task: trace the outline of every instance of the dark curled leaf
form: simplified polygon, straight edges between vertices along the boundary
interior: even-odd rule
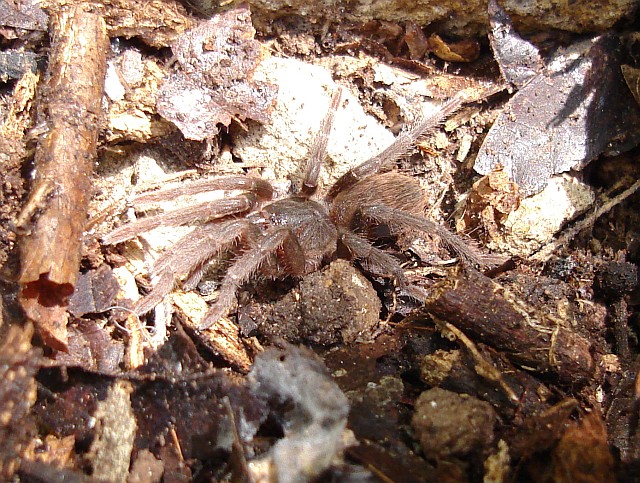
[[[169,76],[158,93],[157,108],[160,114],[177,125],[187,139],[202,140],[215,136],[218,131],[217,124],[228,126],[233,118],[249,118],[266,123],[275,100],[276,86],[253,80],[252,76],[261,59],[261,44],[253,39],[255,32],[251,24],[250,13],[246,5],[240,7],[218,15],[183,34],[172,47],[180,69]]]
[[[164,445],[169,431],[174,431],[184,459],[211,459],[213,464],[220,464],[224,462],[220,457],[219,450],[230,450],[234,439],[232,426],[224,399],[228,399],[241,429],[239,435],[243,443],[249,443],[266,418],[267,410],[264,403],[251,394],[239,378],[231,376],[223,371],[210,371],[206,376],[192,380],[177,380],[169,381],[162,379],[141,384],[132,395],[132,405],[138,426],[137,443],[140,447],[152,448]]]
[[[69,325],[68,352],[59,351],[55,355],[56,362],[67,367],[79,367],[88,371],[98,371],[108,373],[113,373],[118,371],[124,356],[124,342],[114,339],[108,332],[93,321],[81,319]]]
[[[120,288],[111,270],[108,266],[104,265],[99,268],[82,274],[79,277],[73,294],[69,301],[68,311],[77,317],[80,317],[88,313],[97,313],[105,311],[111,306],[114,299]]]
[[[574,169],[578,170],[609,148],[609,144],[636,123],[639,113],[623,83],[618,56],[618,40],[612,36],[605,35],[582,41],[558,51],[547,63],[547,67],[535,74],[535,47],[523,48],[523,41],[512,31],[505,13],[499,7],[492,18],[493,32],[491,39],[496,58],[507,81],[520,88],[497,119],[482,145],[474,167],[477,172],[486,174],[499,166],[503,166],[512,181],[516,181],[524,195],[533,194],[543,189],[552,175]]]

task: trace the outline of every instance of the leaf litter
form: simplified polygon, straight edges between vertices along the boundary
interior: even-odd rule
[[[490,4],[491,28],[491,45],[505,80],[518,91],[506,105],[486,137],[476,159],[474,169],[484,175],[497,168],[504,169],[525,195],[535,194],[543,189],[551,176],[571,170],[580,170],[604,152],[629,149],[637,144],[640,111],[636,103],[632,102],[621,75],[618,39],[614,35],[605,34],[579,41],[567,47],[559,48],[549,59],[543,59],[534,45],[520,38],[513,28],[510,19],[494,0]]]
[[[624,475],[637,460],[637,375],[619,351],[606,324],[607,306],[591,283],[599,259],[616,256],[638,263],[629,239],[617,245],[617,256],[610,247],[565,253],[559,248],[543,266],[522,264],[482,279],[486,287],[477,303],[454,316],[442,309],[429,315],[417,310],[381,278],[370,281],[384,303],[380,316],[388,317],[385,331],[370,344],[343,343],[360,338],[320,326],[322,337],[300,337],[321,342],[313,348],[324,360],[306,351],[249,331],[233,339],[248,361],[234,365],[194,331],[188,308],[166,318],[166,342],[157,350],[141,343],[138,369],[123,371],[124,351],[133,351],[130,340],[145,329],[131,324],[127,333],[105,324],[118,318],[106,316],[115,290],[110,277],[95,270],[104,260],[92,252],[84,261],[82,282],[77,286],[68,357],[46,347],[46,359],[9,333],[4,352],[12,373],[0,396],[12,419],[0,439],[4,472],[28,479],[85,479],[93,467],[94,475],[139,481],[208,478],[217,481],[274,479],[305,482],[321,475],[337,481],[371,479],[375,474],[390,481],[481,480],[496,474],[505,479],[524,476],[537,481],[565,475],[583,477],[584,457],[573,449],[586,439],[589,461],[598,462],[597,475],[612,475],[612,463]],[[268,122],[271,105],[268,96],[247,101],[248,108],[224,104],[244,78],[223,60],[238,57],[249,73],[263,56],[243,6],[214,17],[174,42],[174,87],[176,93],[199,91],[213,110],[212,118],[183,135],[208,140],[215,136],[220,124],[245,129],[244,119]],[[603,37],[584,41],[585,48],[570,63],[555,71],[556,56],[543,63],[535,48],[524,49],[532,55],[516,56],[513,64],[501,59],[503,74],[532,59],[518,75],[504,78],[520,89],[507,106],[513,114],[528,110],[513,103],[527,101],[536,109],[545,102],[577,99],[577,106],[541,116],[563,133],[573,115],[582,124],[583,97],[616,96],[600,87],[598,64],[607,65],[615,39]],[[515,170],[499,162],[474,186],[465,216],[480,218],[491,235],[501,233],[504,219],[520,205],[524,195],[506,175]],[[523,358],[521,345],[503,352],[496,337],[483,337],[459,322],[482,324],[483,316],[473,311],[484,304],[503,308],[518,324],[506,323],[500,336],[509,344],[517,343],[519,333],[534,333],[536,359]],[[444,266],[426,272],[416,248],[399,251],[415,284],[456,298],[455,277],[466,277]],[[452,127],[449,135],[472,138],[471,155],[455,159],[454,146],[450,146],[452,166],[468,176],[485,112],[478,104]],[[75,449],[62,464],[30,455],[52,451],[33,443],[37,432],[51,445]],[[384,92],[387,79],[376,84],[366,67],[358,67],[347,75],[366,92]],[[225,18],[242,46],[230,54],[211,26]],[[558,80],[576,71],[587,86],[575,93],[548,96],[542,87],[549,84],[566,90],[571,82]],[[579,379],[557,361],[579,354],[594,358]],[[622,299],[617,316],[625,320],[637,305],[633,287]],[[412,64],[426,63],[420,34],[413,25]],[[542,186],[552,174],[529,173],[523,192]],[[251,311],[242,293],[238,305],[239,321],[250,323]],[[478,419],[461,438],[447,439],[462,427],[460,418]],[[249,79],[240,89],[251,97],[265,86]],[[126,265],[127,258],[113,250],[104,256],[111,264]],[[601,240],[612,243],[594,217],[586,219]],[[454,174],[449,189],[468,190],[471,184]],[[280,313],[288,298],[299,304],[295,288],[273,306]],[[376,111],[383,116],[389,105],[400,106],[392,93]],[[624,329],[633,355],[637,350],[632,325]],[[408,159],[401,162],[403,170],[428,170]],[[311,301],[316,277],[301,282]],[[589,136],[589,129],[570,126],[574,135]],[[449,146],[424,143],[423,153]],[[125,435],[121,446],[113,435],[121,425]],[[330,293],[335,281],[325,278],[320,281]],[[614,464],[608,443],[621,451]],[[499,117],[495,129],[513,128]],[[109,416],[108,404],[118,404],[118,412]],[[591,344],[564,344],[566,337]],[[173,110],[177,126],[185,111]],[[467,411],[458,412],[453,406],[469,403]],[[470,284],[469,292],[478,297],[477,284]],[[32,408],[37,374],[38,399]],[[448,48],[435,54],[449,59]],[[280,346],[263,350],[261,342]],[[527,137],[541,127],[520,132]],[[584,411],[609,407],[606,413]],[[7,436],[15,424],[23,429]],[[272,332],[287,339],[287,330]],[[609,395],[601,387],[616,387]],[[235,328],[231,319],[223,330]],[[544,475],[535,470],[548,465]],[[35,450],[24,451],[28,441]],[[426,434],[437,426],[437,435]]]

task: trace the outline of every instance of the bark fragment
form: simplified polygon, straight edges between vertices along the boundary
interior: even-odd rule
[[[88,1],[66,0],[44,0],[39,3],[52,10],[58,10],[67,6],[80,6],[87,11],[101,17],[105,20],[109,37],[114,38],[118,37],[127,38],[137,37],[150,46],[160,48],[169,46],[180,34],[193,25],[193,21],[188,15],[185,7],[177,0],[148,0],[141,2],[134,0],[104,0]]]
[[[98,481],[125,481],[129,470],[132,449],[137,428],[135,416],[133,412],[130,395],[134,391],[131,383],[127,381],[117,381],[109,389],[105,400],[98,403],[94,417],[97,423],[96,435],[89,452],[89,457],[93,466],[92,477]]]
[[[39,74],[34,74],[29,71],[16,83],[2,123],[0,127],[0,169],[2,170],[3,182],[0,187],[0,199],[2,203],[0,210],[0,263],[4,264],[7,260],[7,254],[11,251],[16,240],[16,234],[11,225],[20,226],[20,221],[15,215],[25,194],[25,182],[21,174],[21,166],[28,153],[25,134],[32,125],[32,115],[35,93],[39,78]]]
[[[228,126],[234,118],[243,120],[249,118],[262,123],[269,121],[277,90],[276,86],[252,78],[263,55],[260,43],[254,39],[255,31],[251,23],[250,10],[245,4],[234,9],[216,16],[181,35],[171,47],[180,69],[170,75],[159,90],[156,107],[159,114],[176,125],[187,139],[199,141],[212,138],[218,133],[217,124]]]
[[[233,367],[243,373],[248,372],[252,364],[252,357],[239,335],[238,327],[227,318],[222,318],[212,327],[201,333],[202,342]],[[176,312],[185,326],[191,330],[195,330],[203,319],[208,308],[205,302],[193,292],[173,294],[172,301]]]
[[[98,16],[87,13],[78,6],[62,10],[52,16],[52,45],[49,66],[49,79],[44,89],[48,131],[40,139],[36,150],[35,165],[35,179],[27,206],[34,209],[21,243],[21,272],[19,278],[21,286],[21,303],[28,317],[33,320],[45,343],[56,349],[65,350],[67,346],[66,321],[66,305],[77,281],[80,258],[81,240],[87,214],[88,199],[91,189],[91,179],[102,112],[101,107],[108,43],[104,21]]]
[[[0,3],[0,26],[23,30],[37,30],[42,31],[46,30],[47,22],[47,16],[41,8],[34,2],[29,1],[23,2],[10,2],[3,0]],[[7,36],[5,31],[4,36]]]
[[[425,302],[425,309],[436,319],[449,322],[469,335],[506,353],[512,361],[524,367],[543,372],[554,372],[562,382],[574,384],[590,378],[594,372],[594,361],[590,353],[590,342],[570,329],[568,323],[539,311],[520,300],[502,286],[476,271],[459,269],[447,280],[437,285],[434,289],[433,295]]]

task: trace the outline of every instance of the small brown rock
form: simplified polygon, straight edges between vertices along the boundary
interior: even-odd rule
[[[305,341],[315,344],[322,345],[371,341],[380,331],[380,316],[381,302],[371,284],[362,274],[347,261],[337,260],[324,269],[304,277],[298,286],[275,303],[269,304],[256,304],[244,310],[240,317],[240,324],[246,323],[248,317],[254,319],[260,333],[268,338],[281,338],[294,343]]]
[[[427,458],[442,459],[465,456],[482,449],[490,447],[494,439],[494,426],[496,422],[496,414],[490,405],[485,402],[464,394],[459,394],[439,388],[432,388],[422,393],[416,402],[415,411],[412,421],[412,426]]]

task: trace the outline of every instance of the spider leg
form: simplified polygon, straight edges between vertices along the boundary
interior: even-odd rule
[[[151,311],[156,306],[161,303],[165,296],[172,291],[176,283],[174,274],[170,272],[166,272],[156,279],[155,284],[151,292],[141,299],[134,305],[133,312],[139,316]]]
[[[241,255],[235,264],[230,267],[222,281],[217,300],[208,311],[198,329],[203,330],[208,329],[227,313],[240,286],[259,270],[261,265],[265,263],[267,259],[275,254],[281,249],[287,252],[286,257],[291,260],[297,266],[289,267],[289,270],[304,269],[304,255],[292,232],[288,229],[284,228],[267,232],[263,239],[255,246]]]
[[[357,259],[365,270],[376,276],[387,277],[393,278],[400,287],[405,287],[407,283],[404,272],[396,259],[382,250],[374,246],[365,238],[348,231],[346,231],[340,235],[340,240],[353,259]]]
[[[397,234],[407,229],[416,229],[439,236],[443,241],[459,258],[464,263],[468,265],[485,266],[495,264],[495,257],[483,254],[471,241],[467,241],[462,237],[435,223],[422,217],[413,215],[399,209],[380,204],[374,205],[367,205],[360,207],[359,212],[361,215],[377,223],[384,224],[388,226],[392,234]]]
[[[231,220],[226,222],[215,224],[211,224],[198,228],[178,241],[170,252],[163,254],[156,262],[152,270],[152,274],[157,281],[149,294],[139,301],[134,308],[136,314],[141,315],[151,310],[175,287],[177,278],[183,274],[189,274],[188,281],[192,288],[197,284],[202,274],[202,269],[207,262],[222,252],[229,249],[239,241],[241,237],[246,236],[251,230],[256,229],[248,220]]]
[[[178,197],[185,196],[191,196],[199,193],[212,191],[223,190],[229,191],[236,190],[240,190],[253,193],[261,200],[270,200],[273,195],[273,189],[267,181],[257,178],[246,176],[225,176],[216,178],[204,179],[183,183],[178,186],[145,193],[136,196],[131,202],[136,206],[142,206],[172,200]]]
[[[391,278],[396,286],[405,294],[417,300],[422,301],[426,300],[426,292],[421,288],[413,285],[408,281],[402,268],[396,259],[377,247],[374,247],[368,240],[353,233],[346,231],[340,237],[340,241],[348,250],[352,258],[357,259],[364,270],[374,275],[384,277]]]
[[[178,226],[188,224],[195,224],[249,211],[255,207],[259,200],[264,201],[270,200],[273,195],[273,189],[267,181],[257,178],[245,176],[229,176],[216,178],[199,180],[183,184],[179,186],[142,194],[132,199],[132,204],[139,208],[184,196],[191,196],[203,192],[221,190],[231,191],[236,190],[242,190],[248,193],[229,198],[203,203],[199,203],[158,215],[140,219],[132,223],[127,224],[112,231],[103,238],[103,242],[107,244],[114,244],[122,242],[161,226]]]
[[[413,147],[416,141],[435,128],[447,117],[459,109],[465,101],[465,97],[461,93],[442,104],[436,112],[428,116],[422,117],[417,120],[406,130],[400,133],[392,144],[382,152],[350,170],[339,178],[330,189],[326,199],[333,200],[337,194],[352,186],[367,176],[378,173],[403,156],[406,156]]]
[[[299,194],[307,198],[313,195],[317,188],[319,174],[325,157],[329,138],[336,112],[340,103],[342,95],[342,88],[338,87],[334,92],[332,96],[330,106],[321,124],[311,149],[301,189]]]
[[[124,225],[112,231],[103,238],[103,242],[107,244],[116,244],[130,239],[161,226],[176,226],[201,223],[249,211],[255,207],[257,203],[256,197],[252,194],[245,194],[236,197],[212,201],[213,202],[200,203],[153,216],[146,217]]]

